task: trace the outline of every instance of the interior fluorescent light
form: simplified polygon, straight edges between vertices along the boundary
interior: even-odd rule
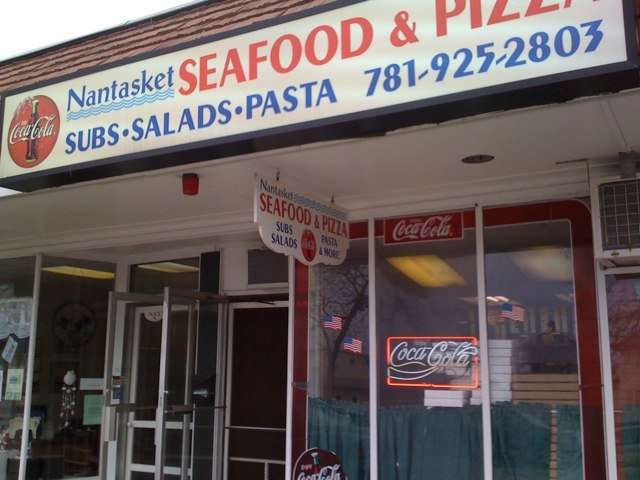
[[[550,281],[572,281],[571,251],[567,248],[552,246],[541,246],[515,252],[511,254],[514,262],[524,273],[533,278]]]
[[[112,272],[104,271],[64,265],[66,266],[45,267],[41,269],[44,271],[60,274],[94,279],[105,280],[114,279],[116,275]]]
[[[166,261],[168,262],[160,262],[145,264],[138,265],[139,268],[149,270],[166,273],[187,273],[198,272],[200,268],[189,265],[181,264],[181,263]]]
[[[454,269],[438,256],[434,255],[422,255],[418,256],[391,257],[386,259],[391,265],[415,282],[424,287],[433,288],[453,286],[464,286],[466,282]]]

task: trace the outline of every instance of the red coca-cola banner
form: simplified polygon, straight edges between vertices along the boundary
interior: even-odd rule
[[[384,240],[385,244],[396,244],[416,242],[423,242],[440,240],[459,239],[463,238],[464,230],[462,212],[453,212],[434,215],[405,217],[388,219],[384,220]]]

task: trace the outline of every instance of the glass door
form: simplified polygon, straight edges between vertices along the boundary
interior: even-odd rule
[[[129,294],[112,294],[110,317],[116,316],[116,321],[110,321],[110,343],[107,355],[107,395],[105,399],[107,432],[103,449],[103,466],[101,478],[135,480],[185,479],[190,478],[193,405],[192,400],[192,378],[195,350],[195,300],[171,297],[170,289],[166,288],[163,295]]]

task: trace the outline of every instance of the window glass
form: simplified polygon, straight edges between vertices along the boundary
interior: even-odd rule
[[[640,476],[640,378],[638,374],[638,365],[640,365],[640,274],[607,275],[606,282],[611,360],[612,368],[618,478],[620,480],[631,480]]]
[[[309,270],[309,371],[308,398],[308,448],[318,448],[334,452],[342,462],[345,473],[350,480],[364,480],[369,478],[369,357],[367,240],[351,240],[347,259],[339,266],[315,266]]]
[[[114,286],[115,266],[111,264],[49,257],[44,257],[43,262],[39,303],[31,414],[31,455],[28,461],[28,478],[58,478],[89,477],[98,475],[103,396],[103,384],[108,296]]]
[[[494,478],[518,480],[537,478],[582,479],[583,473],[578,358],[570,224],[564,221],[485,228],[485,234],[490,383],[493,441]]]
[[[419,216],[401,220],[391,219],[384,222],[385,238],[376,238],[376,310],[379,366],[378,375],[379,394],[378,433],[379,478],[386,480],[441,479],[474,480],[483,478],[481,398],[479,387],[479,361],[476,246],[474,229],[463,227],[463,214]]]
[[[20,450],[24,405],[24,393],[33,302],[32,302],[35,262],[34,257],[0,260],[0,376],[0,467],[0,478],[17,479],[19,462],[17,458]]]

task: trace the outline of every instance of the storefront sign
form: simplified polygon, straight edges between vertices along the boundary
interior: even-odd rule
[[[331,204],[320,202],[287,187],[280,182],[262,177],[256,177],[254,201],[254,221],[258,224],[260,236],[267,247],[276,252],[293,256],[302,263],[309,265],[320,264],[339,265],[345,260],[349,243],[348,222],[346,212]]]
[[[292,480],[348,480],[341,463],[335,453],[315,448],[313,448],[304,452],[298,459],[295,465],[293,472]]]
[[[478,340],[474,337],[387,337],[387,384],[391,386],[408,387],[455,389],[476,389],[479,385],[479,357]]]
[[[625,30],[623,0],[590,1],[528,0],[389,0],[345,1],[281,21],[287,24],[258,24],[255,30],[225,33],[201,44],[9,95],[4,100],[0,155],[0,179],[29,174],[126,161],[187,147],[195,148],[301,128],[306,128],[426,106],[495,92],[632,68]]]
[[[463,214],[460,212],[435,215],[407,217],[387,219],[384,222],[384,240],[385,244],[395,244],[441,240],[459,239],[463,238],[464,227],[463,226]]]

